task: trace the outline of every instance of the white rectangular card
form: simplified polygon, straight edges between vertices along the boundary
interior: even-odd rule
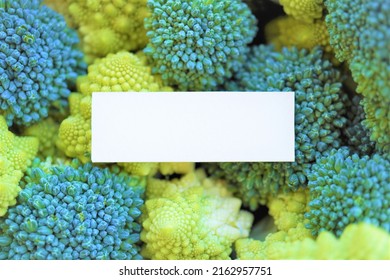
[[[290,92],[279,93],[275,92],[173,92],[147,93],[131,92],[117,93],[93,93],[92,102],[92,162],[261,162],[290,162],[295,160],[294,151],[294,93]]]

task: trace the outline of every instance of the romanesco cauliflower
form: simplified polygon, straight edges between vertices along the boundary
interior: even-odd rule
[[[286,14],[290,15],[299,20],[309,23],[313,21],[322,17],[324,6],[324,0],[278,0],[283,7]]]
[[[268,23],[265,28],[265,33],[267,42],[275,45],[279,50],[283,47],[295,46],[300,49],[302,48],[311,49],[320,46],[327,52],[331,52],[332,50],[329,43],[329,34],[325,22],[322,20],[315,21],[311,23],[303,22],[289,16],[283,16],[275,19]]]
[[[267,205],[269,208],[269,214],[274,220],[274,224],[276,225],[277,231],[273,233],[269,233],[263,241],[248,239],[241,239],[236,242],[236,250],[239,258],[248,259],[278,259],[280,252],[284,250],[285,245],[293,242],[312,238],[309,230],[304,227],[306,221],[304,215],[308,208],[309,196],[308,191],[304,189],[301,189],[297,191],[285,194],[283,193],[279,193],[275,196],[271,197]]]
[[[136,55],[126,52],[120,52],[116,54],[109,54],[106,58],[98,60],[93,64],[88,67],[88,75],[79,77],[77,82],[79,93],[74,93],[69,97],[70,107],[70,116],[61,123],[59,130],[59,134],[57,144],[60,149],[64,151],[67,156],[79,158],[82,162],[86,162],[90,161],[91,144],[91,120],[92,92],[129,91],[159,91],[170,90],[161,86],[157,78],[151,75],[151,71],[149,67],[145,66]]]
[[[384,230],[373,225],[365,223],[352,224],[347,227],[339,238],[335,237],[332,233],[325,231],[321,233],[315,240],[308,238],[300,241],[292,242],[284,242],[278,249],[265,251],[263,250],[261,241],[250,239],[241,239],[236,242],[235,248],[237,252],[237,257],[242,260],[286,259],[333,260],[390,260],[390,234]]]
[[[0,217],[6,214],[8,207],[15,205],[17,196],[20,190],[19,181],[23,175],[23,173],[31,163],[33,158],[35,157],[38,151],[38,139],[31,137],[21,137],[15,136],[12,132],[8,131],[8,127],[5,118],[0,115]]]
[[[141,239],[146,243],[141,255],[151,259],[228,259],[232,250],[231,246],[236,239],[249,236],[249,230],[253,221],[253,216],[248,212],[240,211],[241,201],[231,196],[224,184],[205,178],[204,173],[190,173],[181,179],[170,182],[152,178],[147,187],[147,195]]]
[[[97,58],[104,57],[111,53],[116,53],[120,51],[135,51],[139,50],[145,46],[147,42],[146,32],[144,28],[144,20],[149,13],[146,4],[148,0],[117,0],[111,1],[91,0],[87,1],[81,0],[49,0],[48,2],[58,9],[59,12],[63,13],[69,24],[78,30],[81,40],[81,46],[86,55],[87,62],[91,63]]]
[[[58,137],[59,123],[52,118],[47,118],[23,130],[23,135],[36,137],[39,141],[39,145],[38,156],[44,159],[47,157],[56,157],[61,156],[61,152],[56,146],[56,142]]]

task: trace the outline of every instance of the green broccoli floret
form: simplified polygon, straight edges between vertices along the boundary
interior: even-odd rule
[[[327,0],[325,3],[329,13],[326,17],[326,22],[330,36],[330,42],[335,51],[336,56],[339,60],[348,62],[353,78],[358,85],[357,92],[364,96],[363,103],[364,110],[366,114],[366,118],[363,124],[371,131],[371,140],[376,141],[378,150],[386,153],[390,153],[390,82],[389,84],[390,74],[389,68],[390,62],[389,50],[390,27],[390,2],[378,0],[369,1],[361,0]]]
[[[150,41],[144,51],[153,63],[153,73],[161,74],[164,81],[171,86],[177,86],[181,90],[212,90],[232,76],[233,72],[243,61],[243,56],[247,50],[247,46],[253,39],[257,32],[256,21],[247,5],[240,0],[233,0],[229,1],[219,0],[148,0],[148,6],[151,10],[151,15],[144,21]]]
[[[371,157],[367,156],[360,157],[356,154],[351,154],[348,148],[344,147],[338,150],[333,150],[323,157],[318,159],[317,163],[312,166],[312,170],[308,176],[309,181],[308,186],[310,190],[310,201],[309,206],[310,210],[304,215],[309,221],[306,227],[311,229],[313,236],[325,230],[333,232],[336,236],[340,236],[346,226],[352,223],[356,223],[361,221],[374,224],[390,232],[390,178],[389,174],[390,166],[390,161],[381,156],[376,154]]]
[[[51,108],[62,110],[67,107],[67,99],[70,93],[68,86],[74,83],[77,76],[85,71],[85,66],[82,61],[83,55],[76,47],[78,40],[76,32],[66,26],[65,20],[56,12],[41,4],[41,0],[24,1],[20,0],[0,1],[0,114],[6,117],[8,125],[16,124],[24,126],[28,126],[48,116]]]
[[[325,152],[333,148],[338,148],[341,144],[341,131],[346,123],[344,106],[346,98],[341,89],[340,74],[329,61],[323,59],[321,50],[317,48],[310,51],[284,48],[281,52],[274,51],[272,46],[261,45],[253,47],[242,70],[235,76],[236,80],[227,84],[227,89],[234,91],[295,91],[295,132],[296,136],[295,145],[296,162],[292,163],[225,163],[219,164],[220,170],[219,174],[226,178],[234,184],[239,184],[238,192],[246,204],[255,209],[259,203],[265,203],[268,195],[277,193],[279,189],[290,190],[306,184],[306,174],[312,164]]]
[[[0,259],[127,259],[141,259],[138,243],[140,237],[141,225],[137,220],[141,213],[140,208],[143,204],[142,194],[145,188],[139,185],[139,180],[128,176],[114,175],[107,169],[94,168],[91,164],[81,165],[76,160],[69,166],[65,165],[51,166],[39,166],[30,168],[21,183],[23,189],[18,196],[18,205],[9,209],[7,218],[0,220]]]
[[[361,123],[366,119],[366,115],[361,104],[362,97],[352,93],[349,97],[349,101],[347,102],[346,107],[347,115],[346,113],[347,120],[347,124],[345,129],[343,132],[345,137],[346,143],[351,150],[352,151],[357,153],[360,155],[370,155],[374,152],[375,148],[375,142],[370,140],[370,134],[367,128]]]

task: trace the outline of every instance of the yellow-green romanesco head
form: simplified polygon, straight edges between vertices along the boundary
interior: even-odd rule
[[[282,242],[278,244],[277,249],[271,250],[264,250],[262,242],[252,239],[241,239],[236,242],[235,248],[239,259],[244,260],[267,259],[306,259],[349,260],[378,259],[390,260],[390,234],[383,229],[371,224],[365,223],[351,224],[346,227],[340,238],[336,238],[333,234],[327,231],[321,232],[316,240],[308,238],[294,242]]]
[[[147,189],[147,198],[144,210],[143,223],[143,230],[140,237],[145,243],[142,256],[153,259],[228,259],[232,249],[232,244],[239,238],[247,237],[254,218],[249,212],[240,210],[242,200],[232,197],[222,182],[207,179],[201,170],[194,173],[190,173],[179,180],[167,181],[155,179],[150,179]]]
[[[275,225],[279,231],[283,231],[288,233],[287,240],[298,240],[310,235],[310,231],[303,230],[305,221],[304,215],[309,209],[308,205],[309,199],[309,194],[307,190],[303,188],[299,188],[296,192],[284,193],[280,193],[274,197],[270,197],[269,201],[267,205],[269,209],[269,214],[273,217]]]
[[[290,243],[296,241],[313,238],[310,231],[305,228],[305,221],[304,214],[308,209],[309,195],[307,190],[303,188],[299,188],[296,192],[285,193],[281,192],[276,196],[270,197],[268,201],[269,214],[273,219],[277,231],[268,234],[263,242],[262,241],[251,239],[243,239],[236,242],[236,251],[241,254],[238,258],[253,259],[277,259],[281,251],[283,251],[286,243]]]
[[[321,18],[323,13],[324,5],[324,0],[279,0],[280,4],[282,5],[284,10],[286,14],[290,15],[297,19],[301,21],[308,22],[312,22],[313,20]]]
[[[44,4],[61,14],[65,16],[66,21],[68,22],[70,20],[66,17],[67,11],[67,0],[44,0],[43,3]]]
[[[143,57],[139,55],[128,52],[119,52],[117,53],[108,55],[104,58],[96,60],[93,64],[88,67],[88,74],[85,76],[79,77],[77,81],[78,90],[85,95],[90,95],[94,92],[126,92],[130,91],[141,92],[173,91],[171,88],[163,86],[159,77],[151,74],[151,68],[147,66]]]
[[[59,130],[59,136],[57,141],[57,145],[67,156],[78,158],[84,163],[90,162],[91,144],[91,108],[92,100],[91,96],[93,92],[125,92],[129,91],[142,92],[173,91],[170,87],[163,86],[159,77],[151,74],[151,69],[146,65],[146,61],[141,55],[137,55],[127,52],[120,52],[116,54],[110,54],[105,58],[96,60],[93,64],[88,67],[88,75],[79,77],[77,81],[78,93],[72,93],[69,98],[70,110],[70,116],[61,123]],[[166,163],[161,164],[155,163],[125,163],[120,165],[129,173],[142,176],[153,174],[160,169],[161,173],[165,174],[178,173],[186,173],[193,170],[193,163]]]
[[[20,190],[18,183],[27,167],[31,164],[32,160],[36,155],[38,151],[38,139],[31,137],[19,137],[10,132],[3,116],[0,115],[0,216],[4,216],[6,213],[9,206],[15,205],[17,196]]]
[[[56,142],[58,137],[59,123],[54,120],[54,119],[50,117],[24,129],[23,135],[36,137],[39,141],[39,147],[38,154],[43,160],[47,157],[54,157],[61,156],[61,152],[56,146]]]
[[[282,16],[273,20],[266,25],[265,32],[267,42],[275,45],[278,50],[280,50],[284,47],[288,47],[295,46],[300,49],[312,49],[320,45],[326,52],[331,52],[332,48],[330,47],[328,31],[324,20],[318,20],[309,23],[298,20],[296,18],[289,16]]]
[[[82,49],[86,55],[87,61],[91,63],[96,58],[104,57],[110,53],[115,53],[122,50],[129,51],[134,51],[142,49],[147,43],[146,32],[144,28],[144,20],[149,13],[147,6],[147,0],[86,0],[46,0],[50,6],[56,9],[64,15],[69,25],[78,30]]]
[[[166,162],[162,163],[154,162],[149,163],[141,162],[122,162],[117,164],[125,169],[124,170],[128,173],[140,176],[144,176],[153,175],[159,172],[163,175],[180,174],[186,174],[194,170],[195,163],[185,162]]]
[[[92,100],[91,96],[85,96],[79,93],[72,93],[69,98],[70,110],[70,116],[61,123],[59,130],[58,138],[56,143],[59,149],[63,151],[67,156],[80,159],[83,163],[90,162],[91,142],[91,109],[90,109]]]

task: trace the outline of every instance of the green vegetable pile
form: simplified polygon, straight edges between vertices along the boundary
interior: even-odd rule
[[[390,259],[390,5],[389,1],[341,0],[187,0],[0,0],[0,259],[30,259],[39,260],[72,259],[128,260],[149,259],[171,260],[262,259]],[[269,91],[278,94],[288,91],[295,91],[295,163],[253,162],[199,163],[179,162],[120,162],[112,164],[91,163],[91,116],[93,92],[158,92],[163,91]]]

